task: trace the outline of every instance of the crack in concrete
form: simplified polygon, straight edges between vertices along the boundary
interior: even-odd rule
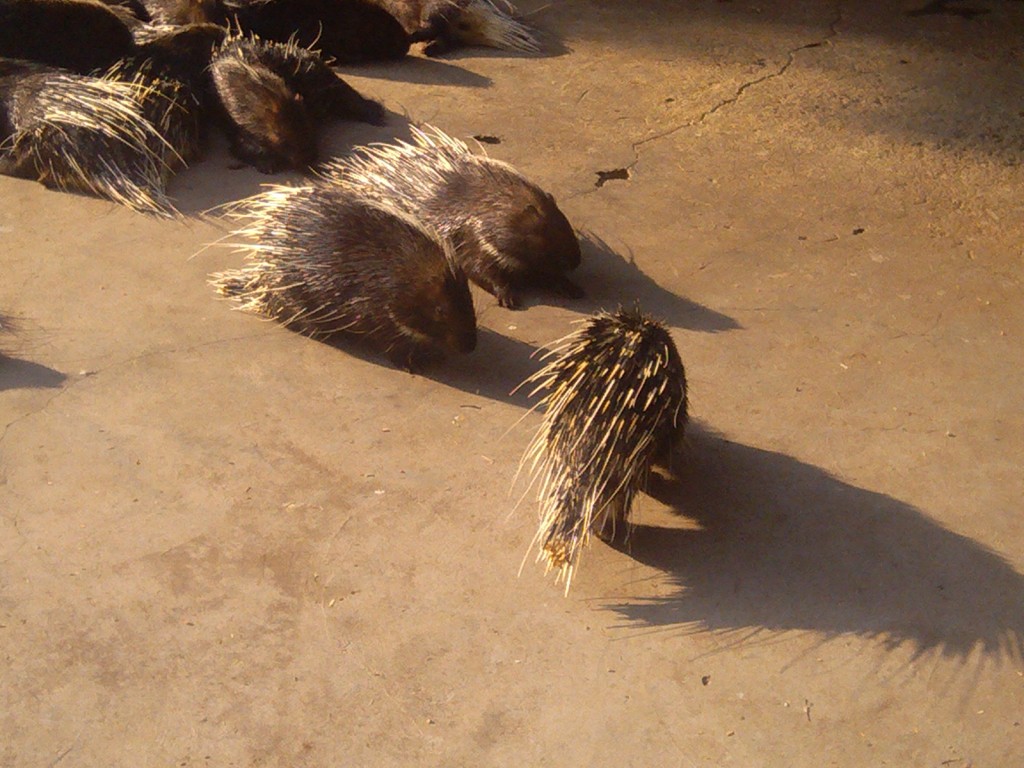
[[[682,130],[703,124],[708,118],[721,110],[738,102],[745,92],[757,85],[783,76],[794,63],[798,52],[824,46],[839,35],[839,27],[844,17],[843,7],[840,2],[836,7],[835,18],[830,22],[828,31],[822,38],[796,47],[788,51],[785,62],[775,70],[752,80],[741,83],[731,96],[720,101],[690,120],[661,132],[632,143],[634,161],[626,167],[630,172],[639,161],[639,148],[647,144],[665,138]]]
[[[712,115],[729,106],[738,102],[744,93],[754,86],[783,76],[795,62],[796,56],[800,51],[821,47],[827,44],[839,35],[839,26],[844,18],[843,3],[836,3],[835,16],[829,25],[828,32],[821,38],[789,50],[785,62],[776,70],[749,81],[741,83],[732,95],[702,112],[696,117],[658,133],[631,143],[633,160],[622,168],[630,179],[640,159],[640,148],[647,144],[670,136],[682,130],[702,124]],[[567,196],[567,199],[575,199],[593,194],[604,184],[599,185]]]

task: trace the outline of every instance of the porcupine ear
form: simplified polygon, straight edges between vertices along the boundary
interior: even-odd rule
[[[523,218],[525,223],[534,223],[540,220],[542,216],[540,209],[534,203],[528,203],[523,211]]]

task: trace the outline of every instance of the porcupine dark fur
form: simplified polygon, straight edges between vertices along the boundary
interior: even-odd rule
[[[270,173],[289,167],[304,170],[317,161],[317,121],[329,117],[338,117],[378,124],[383,123],[384,111],[381,104],[363,97],[334,73],[318,53],[293,43],[279,43],[248,35],[230,37],[218,50],[210,67],[214,90],[220,101],[224,123],[235,155],[263,172]]]
[[[576,332],[554,343],[545,357],[550,362],[525,383],[535,386],[531,394],[543,393],[544,421],[523,458],[539,486],[540,524],[534,542],[548,569],[556,568],[569,586],[583,549],[592,533],[609,539],[624,531],[635,494],[645,487],[650,470],[656,462],[666,462],[683,435],[687,419],[687,387],[684,367],[666,326],[634,309],[600,314],[587,319]]]
[[[245,32],[255,34],[264,39],[285,42],[293,41],[306,48],[316,47],[326,56],[342,63],[397,59],[406,55],[410,42],[408,34],[390,13],[366,0],[224,0],[229,18]]]
[[[316,182],[302,187],[274,185],[261,194],[228,208],[229,215],[244,222],[244,226],[233,233],[240,240],[234,244],[247,255],[243,268],[210,276],[212,284],[224,295],[237,299],[241,308],[271,317],[314,337],[332,337],[337,334],[358,335],[385,352],[395,365],[412,371],[447,352],[470,352],[476,345],[475,315],[466,279],[454,261],[449,246],[435,232],[403,212],[364,195],[358,188]]]
[[[143,101],[143,114],[156,128],[166,142],[163,147],[164,161],[169,170],[175,170],[199,157],[204,147],[211,108],[208,70],[214,49],[228,36],[225,28],[212,24],[194,24],[175,26],[145,24],[136,30],[137,52],[122,59],[105,73],[115,79],[144,83],[150,89]]]
[[[482,46],[506,50],[536,52],[541,49],[532,31],[516,17],[516,9],[511,3],[498,0],[371,0],[397,18],[409,35],[412,42],[426,42],[425,53],[429,56],[436,56],[457,48],[467,46]]]
[[[143,115],[142,104],[150,89],[139,83],[80,75],[21,61],[0,60],[0,95],[4,142],[0,149],[0,173],[35,180],[52,189],[78,192],[106,198],[140,211],[169,215],[176,213],[165,193],[166,170],[162,154],[155,147],[166,147],[164,140]]]
[[[134,47],[131,31],[123,19],[111,9],[96,0],[0,0],[0,57],[23,59],[66,69],[82,74],[112,65],[116,60],[131,53]]]
[[[430,126],[413,129],[413,143],[384,144],[361,148],[349,157],[325,164],[321,172],[327,178],[363,185],[370,193],[401,206],[453,241],[459,262],[469,279],[497,297],[500,305],[514,309],[521,304],[523,289],[542,288],[578,299],[584,292],[564,274],[580,264],[580,247],[574,230],[551,196],[506,163],[470,152],[465,144]]]

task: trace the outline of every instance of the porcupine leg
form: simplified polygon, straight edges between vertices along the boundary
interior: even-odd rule
[[[443,13],[435,11],[429,14],[426,20],[420,22],[420,27],[409,34],[409,39],[410,43],[428,42],[436,40],[443,32],[445,21]]]
[[[627,521],[628,503],[624,495],[620,494],[609,502],[602,520],[599,525],[595,525],[594,533],[602,540],[609,544],[622,543],[627,539],[630,526]]]

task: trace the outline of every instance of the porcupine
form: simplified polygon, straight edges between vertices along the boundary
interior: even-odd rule
[[[155,128],[145,118],[141,107],[149,89],[137,82],[122,82],[111,79],[79,75],[19,60],[0,60],[0,123],[4,130],[0,147],[0,173],[35,180],[52,189],[80,192],[110,199],[137,210],[172,216],[176,211],[164,192],[165,170],[162,153],[154,148],[167,146]]]
[[[516,9],[511,3],[498,0],[371,0],[397,18],[410,37],[411,42],[426,42],[425,53],[429,56],[435,56],[462,46],[481,46],[507,50],[538,52],[541,48],[532,31],[516,18]]]
[[[455,262],[449,244],[438,237],[437,233],[401,211],[364,195],[358,188],[317,182],[304,186],[270,186],[267,191],[229,207],[227,214],[246,223],[233,233],[247,242],[234,244],[246,254],[246,266],[211,276],[211,282],[222,294],[239,300],[240,308],[270,316],[313,337],[330,337],[338,333],[360,335],[383,350],[396,366],[412,371],[446,352],[470,352],[476,347],[475,315],[466,278]]]
[[[410,46],[409,36],[395,17],[367,0],[225,0],[225,9],[230,19],[245,32],[255,34],[264,39],[285,42],[293,41],[304,47],[316,47],[326,56],[342,63],[397,59],[405,56]]]
[[[156,128],[165,143],[154,148],[163,158],[168,171],[176,170],[199,156],[204,145],[208,118],[211,111],[207,70],[214,50],[226,37],[227,30],[214,24],[192,24],[180,26],[142,24],[134,32],[138,44],[137,53],[120,60],[104,74],[110,78],[143,84],[147,89],[142,105],[143,114]]]
[[[362,185],[368,192],[404,208],[453,241],[459,262],[469,279],[497,297],[500,305],[511,308],[520,306],[522,288],[542,287],[573,298],[580,298],[584,292],[564,275],[580,264],[580,246],[572,227],[549,193],[532,184],[509,164],[470,152],[466,145],[431,126],[412,127],[413,143],[381,144],[360,148],[347,158],[326,163],[320,171],[325,178]]]
[[[575,332],[554,343],[544,358],[550,361],[523,384],[535,386],[530,395],[543,393],[540,403],[546,407],[543,423],[523,457],[521,467],[529,463],[533,483],[539,482],[540,523],[534,542],[548,570],[557,568],[567,591],[591,533],[609,539],[626,530],[626,522],[635,494],[645,487],[652,464],[666,461],[682,437],[687,420],[687,387],[684,366],[666,326],[635,309],[593,315]]]
[[[125,21],[109,8],[96,0],[0,0],[0,56],[28,60],[63,68],[82,74],[111,65],[118,59],[131,53],[134,48],[131,32]]]
[[[293,43],[284,44],[249,35],[230,37],[217,51],[210,66],[213,87],[221,105],[223,121],[235,155],[265,173],[272,173],[287,167],[305,170],[317,160],[317,120],[329,117],[346,118],[381,125],[385,114],[381,104],[363,97],[330,69],[318,53]]]

